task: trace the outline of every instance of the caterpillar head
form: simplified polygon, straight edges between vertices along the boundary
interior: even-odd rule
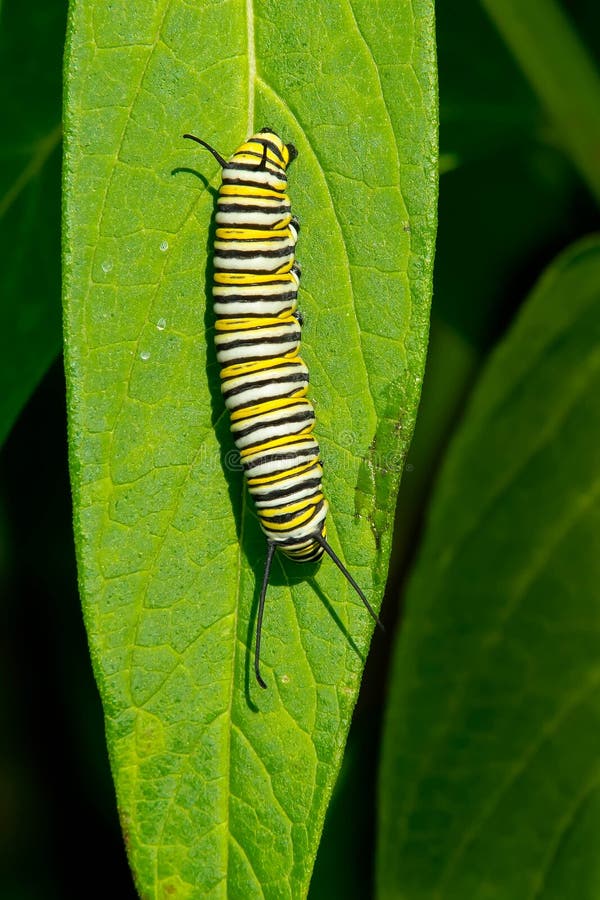
[[[282,139],[268,126],[260,130],[255,137],[259,140],[267,140],[275,149],[275,155],[280,157],[280,163],[284,171],[290,163],[298,156],[298,152],[295,146],[290,143],[285,145]]]

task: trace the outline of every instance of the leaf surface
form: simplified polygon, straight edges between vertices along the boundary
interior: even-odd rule
[[[600,709],[598,703],[600,634],[598,525],[600,516],[599,397],[600,383],[600,240],[594,237],[571,248],[552,265],[531,294],[518,321],[498,349],[481,380],[445,464],[432,505],[426,538],[407,593],[407,614],[394,665],[380,781],[379,897],[512,900],[597,897],[599,886],[596,845],[600,775]]]
[[[290,172],[290,194],[301,223],[303,356],[309,367],[331,513],[328,535],[353,574],[376,605],[383,590],[400,465],[412,432],[424,362],[430,295],[436,195],[436,102],[431,3],[336,4],[325,13],[318,2],[274,3],[78,2],[72,8],[67,79],[65,293],[71,460],[81,591],[94,666],[104,704],[112,765],[132,869],[142,896],[305,896],[326,806],[337,773],[372,629],[370,618],[330,561],[304,569],[277,558],[268,594],[261,662],[269,690],[261,691],[250,672],[255,610],[266,546],[244,488],[219,389],[210,298],[210,230],[218,168],[212,156],[180,138],[190,130],[229,156],[249,132],[268,124],[297,146],[300,155]]]

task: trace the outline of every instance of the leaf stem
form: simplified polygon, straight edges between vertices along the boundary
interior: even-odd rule
[[[600,202],[600,78],[594,63],[571,23],[555,0],[482,0],[483,4],[539,98],[550,114],[558,128],[562,144],[598,202]]]

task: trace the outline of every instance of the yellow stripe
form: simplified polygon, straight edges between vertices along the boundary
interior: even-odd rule
[[[215,326],[216,331],[224,331],[249,330],[271,326],[277,326],[289,324],[297,324],[297,320],[291,315],[286,317],[275,317],[253,318],[249,319],[245,318],[217,319]]]
[[[269,241],[252,241],[250,245],[247,241],[239,240],[226,240],[216,239],[213,246],[215,252],[220,251],[228,251],[233,250],[237,255],[249,251],[258,255],[268,253],[272,250]],[[283,251],[284,254],[293,255],[294,251],[293,244],[288,240],[286,244],[285,240],[281,245],[277,245],[276,249]],[[242,260],[241,256],[235,256],[236,261],[241,262]],[[282,254],[281,259],[286,258]]]
[[[258,169],[264,152],[263,145],[247,143],[238,149],[229,162],[241,162],[254,164]],[[279,169],[283,169],[282,164],[280,159],[267,147],[266,161],[273,164]]]
[[[264,241],[273,240],[278,240],[285,236],[292,237],[291,231],[287,228],[287,233],[280,229],[276,235],[272,235],[271,230],[264,230],[248,228],[218,227],[216,230],[216,238],[222,240],[228,240],[263,239]]]
[[[230,414],[230,418],[231,422],[235,422],[280,409],[292,406],[311,406],[308,400],[299,404],[297,399],[288,398],[287,397],[267,401],[247,408],[234,411]]]
[[[266,274],[231,272],[216,272],[214,275],[215,284],[236,285],[263,284],[281,280],[281,277],[289,274],[290,265],[286,270],[271,274]],[[283,280],[295,283],[292,276]]]
[[[286,515],[305,511],[310,512],[312,507],[318,505],[323,499],[323,492],[312,496],[312,497],[300,500],[293,504],[289,504],[281,507],[268,507],[260,509],[260,516],[266,518],[275,518],[281,515]]]
[[[258,197],[273,198],[281,201],[285,199],[290,200],[282,192],[267,188],[262,188],[251,185],[222,184],[219,191],[220,195],[231,196]]]
[[[273,197],[269,197],[256,195],[252,192],[244,193],[236,192],[235,196],[225,195],[221,191],[217,200],[218,208],[220,204],[228,205],[240,201],[242,208],[238,211],[241,213],[249,206],[258,206],[268,212],[280,212],[279,207],[283,205],[280,193],[276,193]],[[246,200],[250,201],[247,205]],[[270,203],[273,199],[273,204]]]
[[[240,457],[243,458],[256,454],[260,454],[266,451],[294,443],[302,444],[308,441],[315,441],[314,437],[309,437],[309,433],[302,432],[298,434],[274,439],[263,444],[257,445],[240,450]]]
[[[255,162],[255,154],[264,155],[264,144],[250,140],[239,147],[236,151],[232,159],[239,160],[243,157],[245,161],[250,161]],[[271,149],[267,147],[266,159],[274,164],[280,169],[284,169],[284,163]]]
[[[247,482],[249,488],[265,485],[274,484],[295,475],[300,474],[311,469],[314,465],[318,464],[318,461],[312,461],[285,471],[265,476],[254,478],[248,477]]]
[[[287,228],[292,219],[292,215],[288,214],[281,222],[276,224],[272,226],[273,230],[279,230],[283,228]]]
[[[258,360],[242,363],[237,363],[227,366],[220,371],[220,376],[222,380],[238,377],[285,364],[296,365],[299,361],[302,365],[303,363],[299,356],[293,363],[288,358],[280,357],[267,360]]]
[[[314,506],[310,506],[304,514],[298,516],[289,522],[285,523],[277,523],[269,521],[269,517],[265,515],[266,510],[262,509],[258,512],[261,519],[266,519],[266,526],[269,530],[282,531],[280,532],[290,531],[310,520],[314,515]],[[276,510],[276,514],[281,514],[282,510]]]

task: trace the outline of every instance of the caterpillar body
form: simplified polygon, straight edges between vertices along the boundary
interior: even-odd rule
[[[309,377],[307,368],[298,354],[301,338],[301,318],[296,308],[301,269],[294,256],[300,227],[287,194],[287,168],[298,152],[267,127],[244,142],[228,161],[202,139],[190,134],[183,135],[209,150],[222,167],[222,182],[217,200],[213,292],[217,352],[223,397],[230,414],[231,429],[267,543],[265,570],[258,608],[254,666],[258,684],[267,687],[260,673],[260,647],[265,600],[273,556],[276,548],[295,561],[318,561],[327,552],[358,594],[374,620],[382,626],[366,597],[325,538],[328,504],[322,489],[322,469],[319,446],[314,434],[315,411],[307,395]]]

